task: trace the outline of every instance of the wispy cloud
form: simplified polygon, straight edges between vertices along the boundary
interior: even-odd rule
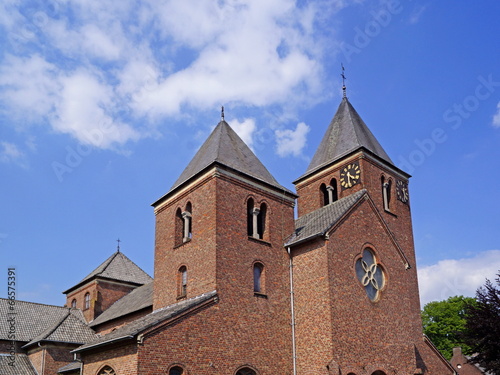
[[[500,268],[500,250],[492,250],[479,253],[473,257],[467,258],[442,260],[433,265],[422,267],[418,270],[418,274],[421,304],[423,305],[431,301],[438,301],[446,299],[451,296],[461,295],[474,297],[476,289],[484,284],[486,277],[493,281]]]
[[[493,117],[492,125],[496,128],[500,128],[500,101],[497,105],[497,111]]]
[[[422,5],[414,7],[410,15],[409,19],[409,23],[413,25],[413,24],[417,24],[420,20],[427,8],[427,5]]]
[[[26,155],[16,145],[12,143],[6,142],[0,142],[0,162],[5,163],[13,163],[19,165],[23,167],[27,167]]]
[[[240,122],[237,120],[232,120],[228,122],[231,127],[250,148],[254,147],[253,146],[253,137],[257,127],[254,119],[248,118]]]
[[[275,134],[277,143],[277,152],[279,156],[284,157],[290,155],[298,156],[302,155],[302,151],[306,144],[306,137],[310,130],[309,126],[303,122],[297,124],[295,130],[288,129],[282,130],[276,130]]]
[[[149,124],[165,123],[164,118],[179,116],[182,108],[203,112],[221,103],[231,104],[233,108],[274,106],[285,110],[311,104],[321,98],[324,44],[318,25],[324,14],[342,8],[344,1],[327,2],[321,1],[300,6],[294,0],[201,2],[187,1],[134,1],[119,4],[110,0],[95,0],[66,2],[54,0],[44,8],[25,10],[18,2],[8,1],[2,6],[10,17],[0,17],[0,27],[10,50],[0,62],[1,103],[6,116],[22,118],[24,126],[42,125],[60,133],[69,134],[80,142],[102,148],[112,148],[156,133]],[[112,124],[113,131],[102,131],[102,124]]]

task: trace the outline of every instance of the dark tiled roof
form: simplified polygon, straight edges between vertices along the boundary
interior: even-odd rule
[[[149,283],[137,288],[117,301],[106,310],[93,321],[89,325],[93,327],[106,322],[152,306],[153,302],[153,282]]]
[[[74,352],[79,352],[91,348],[125,339],[131,338],[145,330],[156,325],[161,322],[179,315],[186,311],[191,309],[205,302],[215,298],[217,295],[217,291],[212,291],[177,303],[154,311],[151,313],[138,319],[107,334],[92,342],[90,342],[76,349]]]
[[[93,271],[77,284],[64,292],[66,294],[88,281],[96,277],[99,277],[143,285],[150,282],[153,279],[145,272],[121,252],[117,251]]]
[[[0,298],[0,317],[7,317],[10,312],[15,312],[16,326],[16,340],[28,342],[48,330],[57,327],[68,315],[69,309],[64,307],[20,301],[15,301],[14,310],[9,309],[9,299]],[[4,340],[8,338],[8,324],[0,324],[0,339]],[[84,323],[84,318],[82,312],[76,309],[71,309],[71,315]]]
[[[321,208],[310,213],[302,216],[295,221],[295,232],[288,240],[284,246],[291,246],[312,238],[326,234],[338,220],[342,218],[350,209],[366,195],[366,190],[364,189],[357,192]]]
[[[37,375],[37,373],[33,367],[26,354],[15,354],[15,365],[13,366],[9,365],[11,362],[9,355],[7,354],[0,353],[0,375]]]
[[[81,368],[81,362],[77,361],[74,361],[58,369],[58,373],[63,373],[70,372],[76,370],[80,370]]]
[[[221,121],[216,127],[171,188],[169,193],[214,163],[218,163],[224,165],[254,178],[262,181],[283,191],[293,194],[292,192],[280,185],[266,168],[250,149],[225,121]]]
[[[75,316],[72,312],[79,312],[80,310],[72,309],[67,311],[67,315],[57,324],[53,327],[50,327],[30,341],[25,347],[44,341],[58,342],[78,344],[83,344],[93,340],[96,336],[93,330],[86,325],[83,321]]]
[[[311,161],[305,174],[298,179],[299,180],[319,169],[358,149],[363,148],[371,152],[392,165],[392,161],[351,104],[347,98],[343,98],[316,152]]]

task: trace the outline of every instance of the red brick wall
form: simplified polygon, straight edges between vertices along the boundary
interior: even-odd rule
[[[82,310],[85,318],[87,322],[92,321],[110,306],[119,299],[132,291],[135,287],[125,284],[96,279],[72,292],[67,295],[66,306],[70,307],[73,299],[76,299],[77,303],[76,307]],[[90,309],[84,309],[84,297],[87,292],[90,293]]]
[[[148,307],[150,308],[143,309],[139,311],[129,315],[115,319],[111,321],[101,324],[98,326],[92,327],[97,333],[103,335],[108,333],[135,320],[152,312],[152,307]]]
[[[153,306],[154,310],[177,302],[177,276],[180,266],[186,266],[188,279],[187,298],[211,291],[215,289],[215,226],[216,220],[215,181],[212,177],[208,177],[201,183],[189,190],[173,198],[163,207],[156,212],[155,259],[154,299]],[[192,204],[192,239],[188,242],[179,244],[176,238],[175,218],[178,207],[184,211],[188,202]]]
[[[73,354],[69,353],[77,346],[57,345],[43,345],[41,348],[37,347],[29,351],[28,356],[33,366],[40,375],[56,375],[59,368],[73,361]]]
[[[191,374],[205,373],[217,369],[222,373],[233,374],[239,366],[249,364],[258,369],[260,374],[290,374],[292,364],[288,267],[288,256],[283,246],[284,238],[293,232],[293,200],[277,192],[251,184],[222,172],[210,176],[194,188],[176,196],[156,213],[157,223],[155,265],[155,300],[154,309],[176,302],[176,272],[182,264],[188,269],[188,298],[216,289],[219,293],[220,303],[147,338],[139,351],[140,374],[163,374],[171,364],[182,363]],[[266,233],[263,240],[249,238],[247,230],[247,201],[251,196],[258,207],[263,202],[267,204]],[[193,235],[191,241],[180,246],[175,244],[175,212],[180,207],[182,211],[188,202],[192,204],[192,223]],[[262,295],[255,295],[253,288],[253,266],[255,262],[263,263],[265,283]]]
[[[143,375],[137,371],[137,346],[133,345],[116,346],[112,349],[97,351],[93,353],[83,353],[86,355],[82,355],[83,369],[82,375],[96,375],[100,369],[107,365],[113,368],[118,375]]]
[[[298,356],[298,373],[320,374],[333,359],[345,373],[352,372],[360,374],[381,370],[387,373],[405,373],[412,374],[416,367],[415,346],[422,342],[422,335],[415,268],[406,270],[398,252],[369,202],[365,201],[334,231],[327,242],[308,244],[294,250],[294,271]],[[357,278],[354,267],[355,261],[367,244],[372,248],[386,273],[386,285],[378,302],[371,302]],[[440,374],[449,373],[445,371],[428,373]],[[325,319],[325,309],[330,316]]]

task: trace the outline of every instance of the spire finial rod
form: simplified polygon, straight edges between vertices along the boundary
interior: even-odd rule
[[[115,241],[117,241],[117,252],[120,252],[120,244],[121,240],[119,238]]]
[[[221,121],[224,121],[225,120],[224,111],[224,106],[222,106],[221,109]]]
[[[345,82],[346,78],[344,73],[345,71],[345,67],[344,69],[343,63],[341,63],[341,67],[342,71],[341,75],[343,83],[342,87],[343,93],[343,98],[346,98],[346,87]]]

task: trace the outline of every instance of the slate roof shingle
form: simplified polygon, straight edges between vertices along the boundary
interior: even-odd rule
[[[295,195],[295,194],[281,185],[276,180],[251,150],[229,125],[226,121],[222,120],[218,124],[173,185],[167,194],[166,194],[152,205],[154,205],[171,192],[201,172],[214,163],[223,165],[262,181],[282,191]]]
[[[66,294],[77,288],[81,285],[96,277],[99,277],[121,281],[142,285],[151,282],[152,278],[132,261],[121,252],[117,251],[113,254],[94,270],[78,283],[64,292],[62,293]]]
[[[331,227],[340,219],[356,204],[368,193],[363,189],[359,191],[323,207],[300,217],[295,222],[295,231],[285,244],[285,246],[292,246],[309,239],[326,234]]]
[[[148,283],[135,289],[128,294],[124,296],[113,304],[93,321],[89,325],[91,328],[106,322],[152,306],[153,302],[153,282]]]
[[[145,330],[156,325],[161,322],[179,315],[186,311],[203,303],[217,297],[217,293],[214,289],[214,291],[203,294],[168,306],[154,311],[151,313],[115,330],[93,341],[83,345],[73,351],[74,352],[80,352],[90,348],[103,345],[123,339],[131,338]]]
[[[60,324],[68,315],[69,308],[57,306],[34,303],[17,300],[15,301],[14,310],[9,310],[9,300],[4,298],[0,298],[0,316],[7,317],[10,312],[15,312],[16,326],[16,341],[29,342],[34,338],[42,334],[49,329],[54,328]],[[0,340],[8,340],[8,324],[0,324]],[[85,323],[84,317],[81,311],[76,309],[71,309],[72,316]]]
[[[26,354],[16,354],[15,359],[14,366],[12,366],[8,363],[11,363],[11,359],[8,354],[0,353],[0,375],[38,375]]]
[[[74,361],[58,369],[58,373],[63,373],[70,372],[76,370],[80,370],[81,368],[81,362],[77,361]]]
[[[62,342],[64,343],[83,344],[93,340],[96,336],[93,330],[85,323],[74,315],[73,312],[80,312],[80,310],[72,309],[68,309],[68,313],[56,326],[47,328],[47,329],[23,347],[27,347],[42,341]]]
[[[330,164],[348,154],[361,148],[364,148],[393,166],[393,163],[390,158],[356,111],[347,98],[343,98],[328,128],[305,173],[295,181],[297,182],[325,166]]]

